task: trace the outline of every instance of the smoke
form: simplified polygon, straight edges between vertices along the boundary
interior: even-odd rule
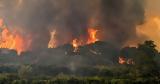
[[[159,0],[155,0],[151,1],[150,0],[146,0],[145,11],[145,18],[146,16],[144,23],[144,24],[137,26],[137,31],[138,37],[144,40],[153,40],[157,46],[157,49],[160,50],[160,43],[159,38],[160,40],[160,33],[159,35],[160,29],[160,11],[159,6],[160,8],[159,4],[160,2]]]
[[[47,47],[47,45],[49,41],[50,36],[49,31],[55,29],[58,31],[57,40],[58,38],[58,43],[63,44],[70,43],[72,39],[78,37],[82,36],[87,37],[87,28],[90,26],[95,27],[99,26],[98,27],[100,31],[100,35],[99,33],[100,40],[111,42],[119,46],[123,45],[126,41],[131,39],[136,38],[136,25],[142,24],[144,19],[144,1],[142,0],[88,0],[11,0],[13,1],[7,0],[1,0],[0,3],[0,16],[5,19],[7,24],[11,26],[17,26],[23,29],[22,33],[25,35],[31,35],[33,41],[32,42],[32,49],[48,48]],[[94,20],[91,25],[90,20],[92,19]]]
[[[115,43],[119,45],[123,45],[126,41],[131,40],[137,38],[136,33],[136,26],[142,24],[144,19],[144,0],[112,0],[102,0],[102,19],[103,23],[105,30],[109,32],[104,34],[108,34],[105,36],[109,36],[108,39],[109,41],[111,38],[111,42]]]
[[[38,50],[34,52],[30,52],[26,55],[27,52],[21,56],[25,58],[24,62],[28,62],[33,61],[33,63],[42,64],[54,64],[56,65],[61,64],[68,65],[72,71],[76,70],[76,65],[89,64],[114,64],[118,51],[117,47],[120,48],[128,42],[137,43],[142,40],[146,40],[146,38],[154,39],[158,45],[159,41],[159,34],[152,33],[156,31],[154,31],[151,33],[152,28],[146,27],[145,28],[136,26],[141,25],[146,21],[145,17],[152,16],[156,16],[160,14],[159,9],[159,1],[155,0],[151,2],[151,0],[0,0],[0,15],[5,21],[8,27],[9,25],[10,30],[14,30],[14,28],[18,28],[24,36],[30,36],[32,40],[31,47],[32,50]],[[98,39],[101,41],[106,41],[108,45],[101,45],[101,47],[97,46],[93,48],[93,50],[97,48],[98,55],[93,53],[89,50],[91,48],[83,49],[80,55],[73,57],[74,54],[66,55],[66,52],[69,53],[73,51],[67,52],[64,48],[49,50],[47,49],[50,38],[50,31],[55,30],[55,28],[57,32],[56,37],[58,45],[62,45],[70,43],[74,38],[84,37],[82,39],[87,39],[87,28],[98,28]],[[147,33],[143,36],[140,32],[142,31]],[[111,43],[116,46],[109,46],[109,43]],[[159,32],[159,27],[155,30]],[[152,34],[152,37],[149,36]],[[147,1],[147,6],[146,4]],[[135,41],[132,40],[137,40]],[[138,34],[137,33],[138,30]]]
[[[159,5],[160,1],[159,0],[155,0],[151,1],[152,0],[146,0],[145,12],[147,12],[145,14],[147,17],[152,16],[160,16],[160,11],[159,7],[160,7]]]

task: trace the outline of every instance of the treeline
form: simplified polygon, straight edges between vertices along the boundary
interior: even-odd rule
[[[109,78],[94,76],[96,77],[80,77],[72,76],[68,76],[61,74],[55,77],[53,77],[49,79],[42,78],[28,79],[19,79],[16,74],[4,74],[0,76],[0,84],[160,84],[160,79],[148,78],[147,79],[145,78],[130,79],[128,78],[123,79],[121,78]]]
[[[160,84],[160,54],[157,49],[156,51],[156,46],[153,41],[146,41],[142,44],[140,44],[136,47],[126,47],[120,50],[116,53],[117,57],[115,56],[113,60],[113,61],[117,61],[113,64],[107,64],[104,62],[97,63],[97,61],[92,63],[87,65],[85,64],[73,64],[78,62],[76,62],[76,61],[66,66],[67,65],[60,65],[52,64],[48,65],[30,64],[22,64],[16,63],[10,64],[1,64],[0,67],[0,84]],[[109,57],[105,57],[105,50],[101,50],[99,54],[89,54],[91,53],[86,54],[88,52],[84,51],[86,53],[82,53],[82,51],[81,51],[77,54],[79,55],[83,54],[83,55],[88,58],[94,56],[90,61],[92,62],[92,59],[96,59],[105,61],[104,59]],[[119,57],[123,57],[126,60],[131,59],[133,63],[128,63],[120,64],[118,63],[119,59]],[[97,47],[100,48],[99,46],[103,47],[104,43],[100,42],[90,47],[96,47],[95,49],[98,53]],[[86,50],[86,47],[82,47],[82,49]],[[74,56],[75,57],[78,55]],[[70,58],[72,57],[71,55]]]

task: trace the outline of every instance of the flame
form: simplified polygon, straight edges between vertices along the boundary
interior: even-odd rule
[[[99,30],[95,28],[96,26],[97,20],[94,19],[96,18],[91,18],[89,21],[89,23],[86,36],[82,35],[79,36],[81,37],[74,38],[70,41],[67,41],[73,46],[74,50],[73,52],[78,52],[79,48],[78,50],[79,46],[81,46],[89,44],[94,43],[97,41],[99,41],[99,40],[97,36]],[[60,41],[57,40],[57,36],[55,35],[57,35],[57,31],[55,30],[54,30],[50,32],[50,36],[51,36],[49,41],[48,44],[48,48],[55,48],[59,46],[59,44],[62,44],[58,42]]]
[[[136,63],[132,60],[134,59],[128,58],[130,59],[126,59],[124,56],[120,56],[119,59],[119,64],[132,64],[132,65]]]
[[[79,46],[77,38],[76,40],[75,38],[72,42],[73,47],[77,48]]]
[[[48,48],[56,48],[57,46],[56,42],[57,43],[56,39],[56,35],[57,31],[55,30],[54,30],[50,32],[51,38],[50,36],[50,40],[48,44]]]
[[[122,56],[120,56],[119,59],[119,64],[125,64],[126,62],[126,58]]]
[[[97,34],[98,30],[97,30],[93,28],[89,28],[88,31],[87,43],[84,39],[78,38],[73,39],[71,43],[74,48],[74,51],[72,52],[77,52],[78,51],[78,47],[84,45],[94,43],[97,41],[98,41]]]
[[[88,39],[87,44],[88,44],[94,43],[100,39],[97,38],[97,34],[98,30],[91,28],[89,28],[88,31],[89,36]]]
[[[24,51],[25,51],[24,42],[24,40],[21,35],[15,32],[8,31],[10,30],[4,25],[3,20],[4,19],[0,19],[0,31],[1,29],[0,36],[0,48],[4,48],[16,50],[18,55],[22,54],[20,53]]]
[[[75,39],[72,41],[72,46],[74,47],[74,51],[72,52],[78,52],[78,48],[79,49],[78,47],[81,45],[82,45],[80,41],[81,40]]]

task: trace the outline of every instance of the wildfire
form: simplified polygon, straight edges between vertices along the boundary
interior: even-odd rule
[[[125,64],[126,62],[126,58],[125,58],[121,56],[119,58],[119,64]]]
[[[98,30],[91,28],[89,28],[88,31],[89,36],[88,39],[87,44],[94,43],[97,41],[98,41],[97,34]]]
[[[98,30],[97,30],[93,28],[89,28],[88,30],[88,34],[87,41],[86,43],[85,40],[79,38],[73,39],[73,41],[71,43],[74,48],[74,52],[77,52],[78,51],[78,47],[84,45],[94,43],[97,41],[98,41],[97,34]]]
[[[9,31],[9,30],[4,24],[3,19],[0,19],[0,31],[1,29],[0,36],[0,48],[4,48],[16,50],[18,55],[20,55],[22,51],[23,52],[25,50],[24,45],[24,39],[19,35],[21,34],[17,34],[19,33]]]
[[[50,36],[50,40],[48,44],[48,48],[56,48],[57,47],[56,40],[56,30],[52,30],[54,31],[50,32],[51,38]]]
[[[78,52],[79,48],[78,50],[79,46],[81,46],[89,44],[94,43],[97,41],[99,41],[98,36],[97,38],[98,34],[97,36],[99,30],[96,28],[95,29],[96,24],[95,26],[96,22],[96,20],[95,19],[91,19],[89,22],[89,24],[87,30],[87,34],[85,35],[81,35],[79,36],[80,37],[74,38],[70,41],[70,40],[66,42],[65,43],[69,42],[73,47],[74,48],[73,52]],[[54,48],[58,47],[61,43],[58,42],[60,42],[57,37],[58,32],[55,30],[54,30],[50,32],[50,39],[48,43],[48,48]]]
[[[125,57],[121,56],[119,58],[119,64],[134,64],[134,63],[133,59],[129,58],[131,59],[126,59]]]
[[[78,52],[78,47],[83,44],[77,39],[74,39],[72,42],[72,46],[74,47],[74,51],[72,52]]]

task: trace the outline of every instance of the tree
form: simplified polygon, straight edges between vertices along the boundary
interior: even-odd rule
[[[139,44],[137,49],[136,56],[134,58],[135,64],[134,66],[135,70],[135,74],[137,74],[137,76],[144,77],[154,77],[159,75],[158,70],[158,68],[156,62],[155,63],[154,59],[156,55],[157,53],[158,55],[158,51],[156,50],[156,46],[153,41],[146,41],[142,44]]]
[[[122,55],[129,59],[133,59],[134,64],[132,65],[131,65],[129,74],[132,78],[143,77],[141,78],[146,77],[157,77],[159,75],[157,63],[156,64],[155,57],[157,56],[158,52],[158,50],[156,50],[156,46],[153,41],[146,41],[142,44],[139,44],[137,48],[135,47],[131,47],[123,48],[121,51],[121,55]]]
[[[151,57],[151,58],[155,57],[156,55],[157,53],[158,55],[158,50],[156,48],[156,44],[155,46],[154,41],[146,41],[142,44],[139,44],[138,46],[138,50],[139,50],[145,53]],[[153,56],[154,57],[152,57],[152,56]]]

